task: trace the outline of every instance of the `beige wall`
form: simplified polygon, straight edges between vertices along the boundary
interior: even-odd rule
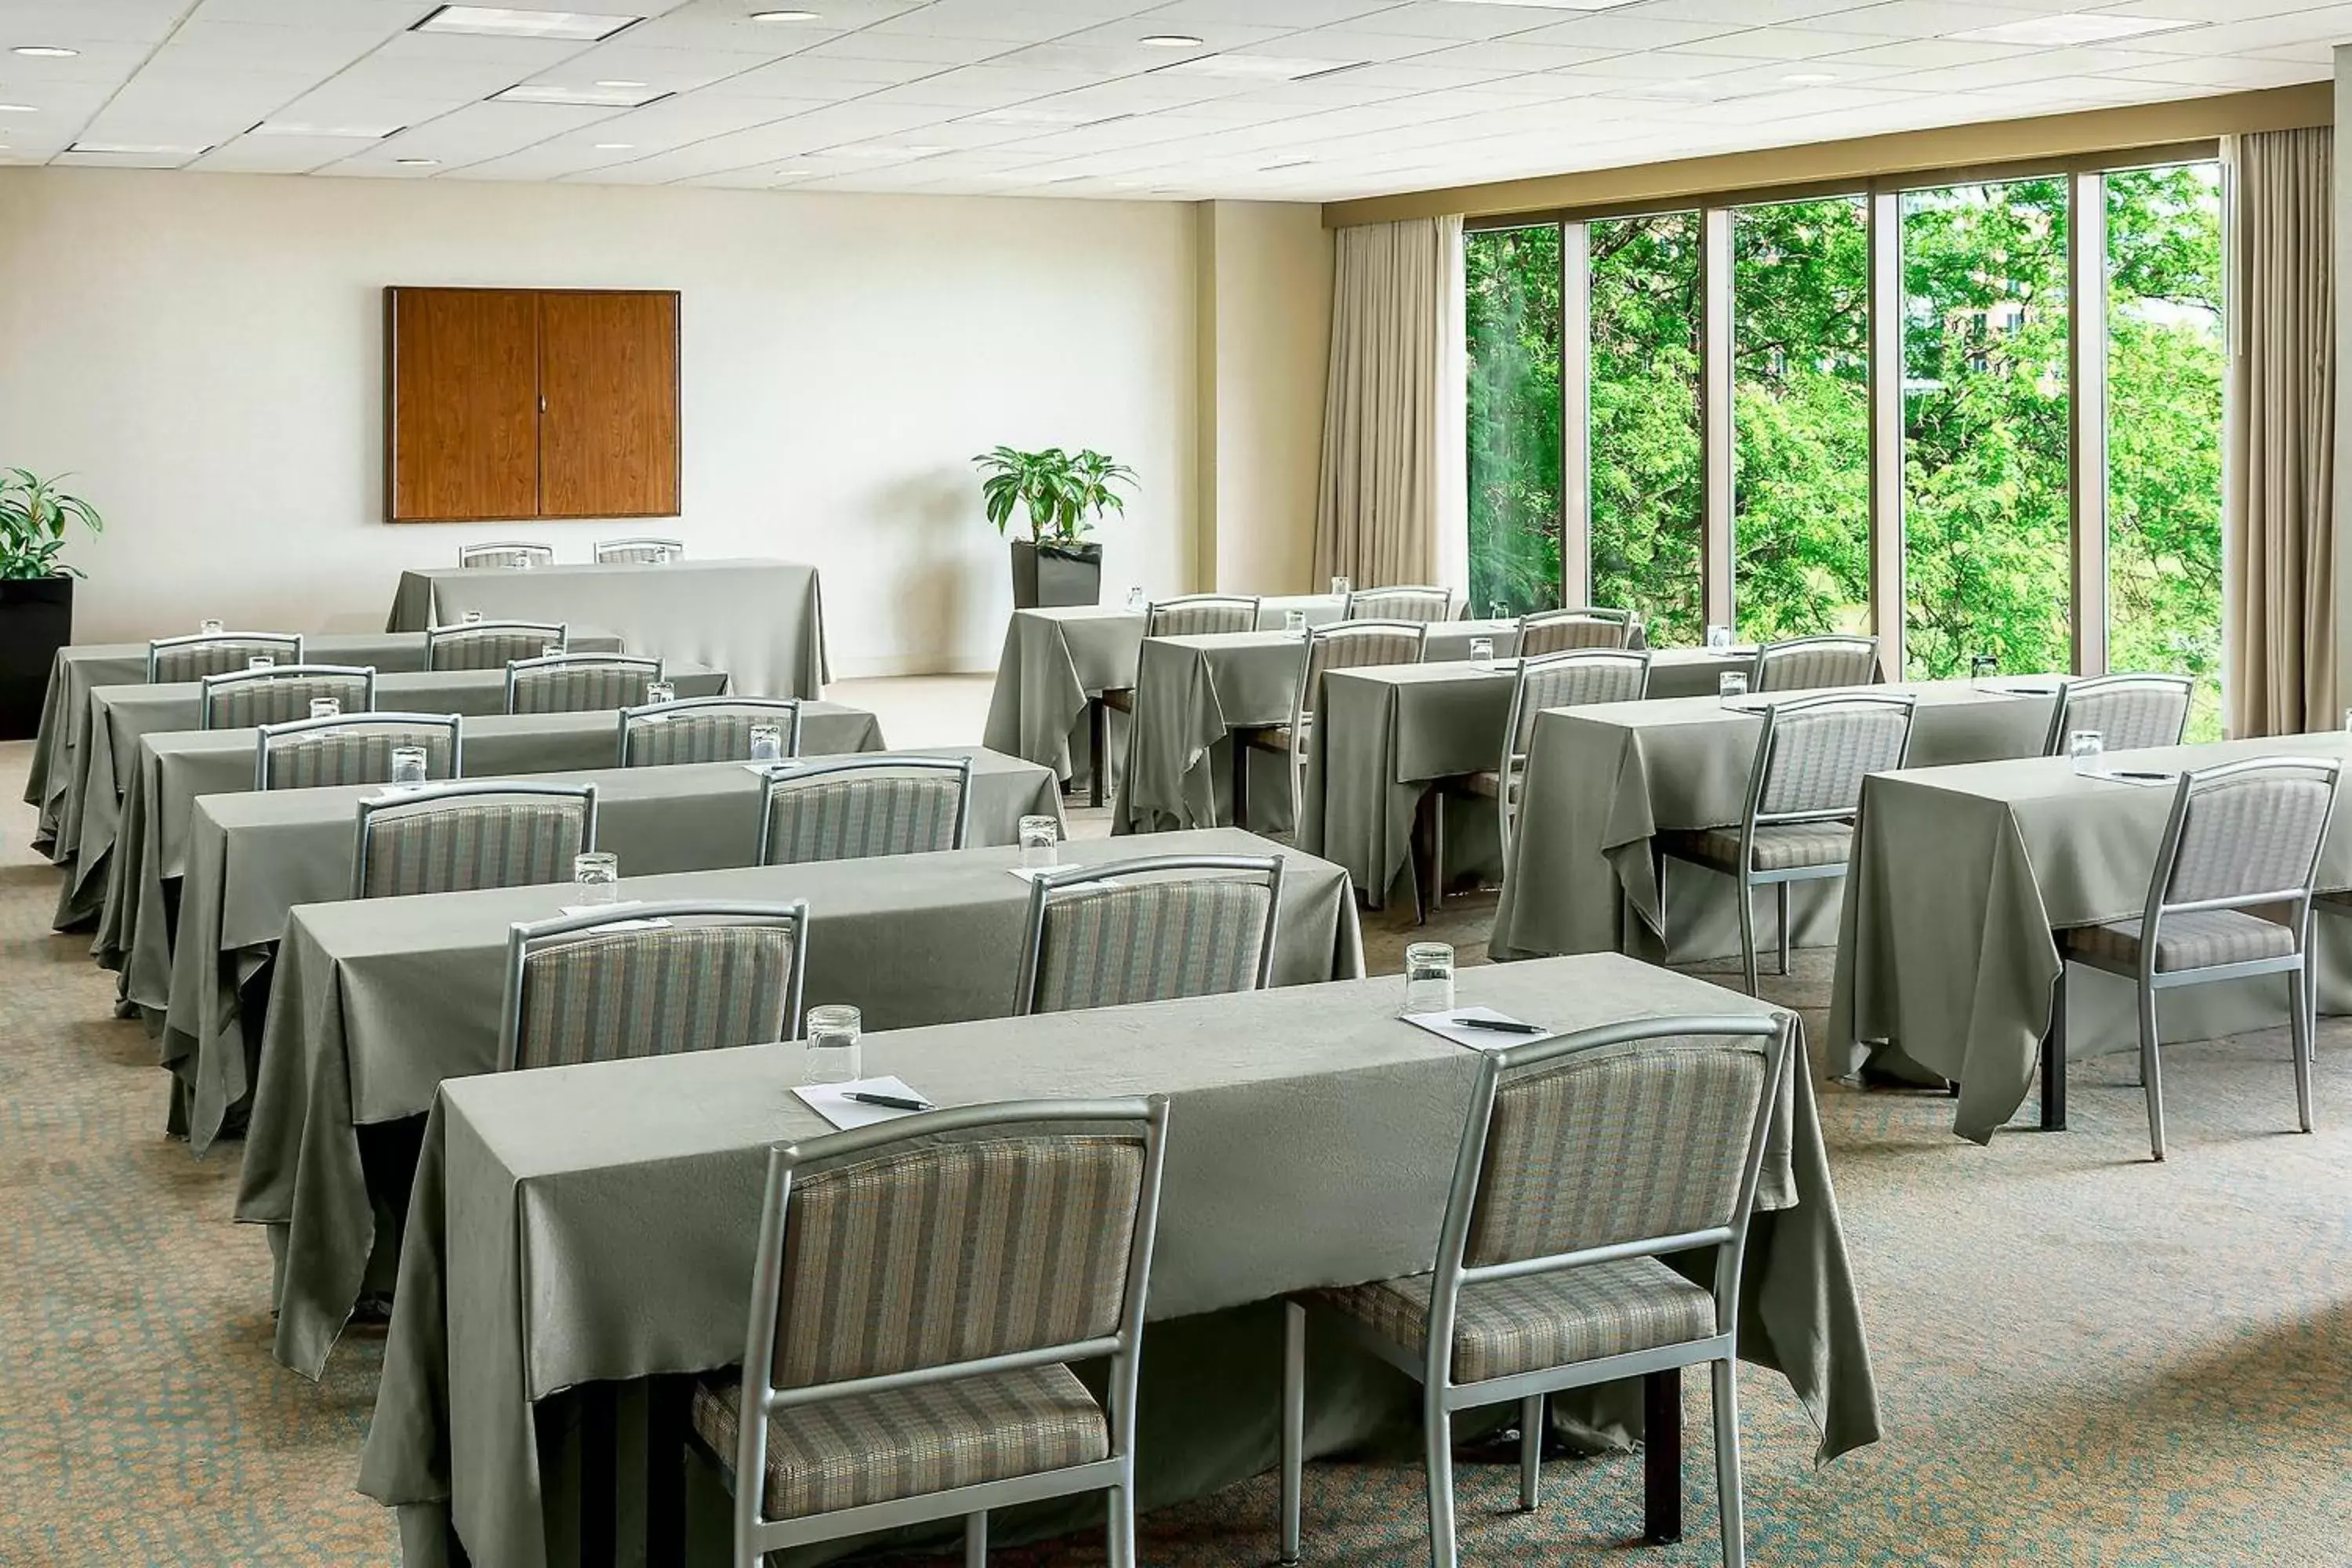
[[[1295,585],[1307,561],[1329,285],[1316,209],[1221,205],[1213,221],[1191,205],[866,196],[26,169],[0,171],[0,463],[72,471],[111,526],[70,553],[89,573],[76,636],[86,640],[187,631],[203,616],[313,630],[380,624],[402,565],[450,560],[461,539],[546,538],[572,559],[616,524],[387,526],[382,522],[381,288],[387,283],[677,288],[684,293],[684,535],[700,556],[759,553],[814,561],[823,569],[837,674],[993,668],[1009,599],[1003,545],[980,518],[969,456],[996,443],[1095,445],[1140,470],[1141,493],[1107,529],[1107,590]]]

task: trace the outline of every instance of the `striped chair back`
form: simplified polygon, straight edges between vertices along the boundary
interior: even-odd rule
[[[2341,764],[2337,759],[2281,756],[2252,759],[2186,774],[2180,782],[2174,825],[2156,874],[2157,901],[2166,908],[2216,902],[2287,902],[2308,898],[2316,880],[2319,855],[2332,816]]]
[[[593,546],[596,563],[666,564],[686,558],[686,547],[681,540],[656,537],[638,537],[598,542]]]
[[[399,748],[416,748],[425,752],[427,779],[448,780],[462,776],[462,720],[457,716],[373,712],[260,727],[257,743],[257,788],[260,791],[389,783],[392,777],[392,753]]]
[[[1056,1012],[1261,989],[1269,984],[1277,929],[1283,862],[1280,857],[1157,857],[1115,865],[1068,868],[1034,880],[1024,966],[1015,1002],[1018,1013]]]
[[[2069,681],[2062,686],[2043,749],[2046,755],[2065,755],[2069,733],[2086,731],[2099,732],[2105,751],[2135,750],[2180,744],[2193,698],[2194,681],[2188,676],[2128,673]]]
[[[751,755],[751,731],[757,726],[773,726],[781,731],[782,756],[790,759],[800,755],[802,711],[799,699],[697,698],[621,710],[619,765],[639,767],[748,760]]]
[[[210,675],[247,671],[253,658],[266,657],[283,667],[303,663],[305,640],[298,634],[267,633],[202,634],[152,640],[148,645],[146,680],[150,683],[194,682]]]
[[[1307,658],[1294,707],[1294,718],[1310,717],[1318,705],[1323,676],[1333,669],[1422,663],[1424,655],[1428,627],[1427,623],[1406,621],[1345,621],[1309,630]]]
[[[1401,585],[1352,591],[1348,596],[1342,617],[1344,621],[1385,620],[1437,623],[1454,619],[1455,598],[1450,590],[1432,585]]]
[[[1147,614],[1146,635],[1150,637],[1196,636],[1248,632],[1257,629],[1261,602],[1256,596],[1206,595],[1193,595],[1151,603]]]
[[[560,651],[568,647],[568,629],[563,624],[505,620],[436,626],[426,630],[426,668],[435,671],[502,668],[513,661],[541,657],[551,643]]]
[[[764,789],[758,862],[764,866],[940,851],[963,847],[968,828],[972,759],[876,753],[780,768],[770,773]]]
[[[1877,639],[1874,637],[1833,635],[1790,639],[1765,645],[1758,653],[1752,689],[1758,691],[1797,690],[1874,684],[1879,674]]]
[[[554,713],[614,710],[646,705],[650,686],[664,677],[662,660],[620,655],[561,653],[510,661],[507,666],[505,710],[508,714]]]
[[[571,879],[573,857],[595,848],[596,787],[479,782],[448,784],[359,803],[352,897],[373,898],[558,883]]]
[[[364,713],[373,708],[375,672],[373,667],[296,665],[207,676],[202,681],[200,728],[209,731],[280,724],[310,716],[310,702],[321,697],[336,700],[343,713]]]
[[[679,901],[517,925],[511,929],[499,1054],[500,1069],[571,1065],[782,1041],[797,1037],[805,957],[806,904],[685,903]]]
[[[1630,645],[1633,622],[1629,612],[1596,607],[1573,607],[1527,614],[1520,618],[1516,651],[1522,658],[1582,648],[1622,648]]]
[[[1648,650],[1585,648],[1520,658],[1508,731],[1510,757],[1517,759],[1526,755],[1538,714],[1547,709],[1643,700],[1646,695],[1652,658]]]
[[[509,542],[500,542],[461,546],[457,556],[460,568],[529,568],[551,565],[555,558],[554,549],[551,545]]]
[[[1756,821],[1818,819],[1847,816],[1858,809],[1863,781],[1870,773],[1900,768],[1905,761],[1916,702],[1909,695],[1856,695],[1800,699],[1769,707],[1750,785],[1750,814]]]

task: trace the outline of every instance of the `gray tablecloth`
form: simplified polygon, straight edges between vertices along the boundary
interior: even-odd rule
[[[70,764],[67,815],[61,819],[50,854],[67,870],[55,923],[60,931],[96,919],[104,907],[106,866],[118,831],[122,795],[135,772],[138,743],[144,735],[199,730],[202,721],[201,685],[194,682],[94,687],[86,700],[90,717]],[[484,715],[500,714],[504,706],[505,671],[498,670],[379,673],[375,695],[379,710]],[[667,668],[680,697],[724,694],[730,688],[727,672],[678,662]]]
[[[539,1568],[563,1542],[563,1479],[539,1449],[549,1401],[581,1384],[725,1367],[740,1357],[767,1146],[827,1130],[790,1095],[798,1062],[789,1050],[758,1048],[447,1084],[427,1126],[385,1366],[360,1481],[367,1494],[403,1506],[410,1568],[436,1562],[449,1511],[475,1563]],[[867,1039],[866,1070],[895,1073],[944,1105],[1025,1098],[1166,1093],[1174,1101],[1149,1309],[1156,1334],[1291,1291],[1423,1272],[1431,1266],[1476,1057],[1395,1019],[1400,981],[1385,977],[1339,985],[918,1030]],[[1743,1356],[1785,1373],[1820,1427],[1824,1457],[1877,1438],[1876,1394],[1809,1078],[1800,1070],[1747,1254],[1740,1331]],[[1245,1361],[1187,1378],[1147,1340],[1139,1501],[1155,1507],[1265,1469],[1276,1456],[1275,1346],[1252,1344]],[[1603,954],[1461,974],[1460,995],[1566,1028],[1678,1012],[1748,1011],[1759,1005],[1689,978]],[[1263,1370],[1263,1389],[1229,1392],[1241,1365]],[[1349,1436],[1318,1419],[1323,1446]]]
[[[284,1267],[275,1352],[285,1363],[315,1377],[360,1292],[378,1232],[370,1197],[406,1194],[404,1170],[385,1188],[362,1170],[359,1128],[424,1114],[442,1079],[490,1070],[494,1063],[507,930],[515,921],[550,918],[577,896],[566,886],[299,907],[286,922],[264,1031],[236,1217],[279,1228]],[[941,854],[624,879],[624,899],[806,899],[811,910],[806,1001],[859,1005],[869,1027],[890,1028],[1011,1014],[1028,895],[1015,848],[982,848]],[[1349,881],[1335,866],[1284,850],[1288,857],[1276,968],[1277,984],[1298,984],[1361,973],[1361,943]],[[1268,853],[1280,848],[1253,836],[1220,829],[1151,846],[1153,852]],[[1068,863],[1126,859],[1133,848],[1096,840],[1064,845]],[[1024,763],[1045,795],[1053,792],[1051,775]]]
[[[1760,728],[1759,718],[1703,697],[1549,710],[1539,715],[1530,743],[1521,807],[1489,950],[1497,959],[1616,949],[1688,961],[1738,952],[1732,880],[1680,861],[1668,868],[1666,900],[1672,928],[1662,920],[1652,837],[1663,831],[1735,826],[1740,819]],[[2048,695],[2012,695],[1953,681],[1871,688],[1918,697],[1910,757],[1924,767],[2032,754],[2041,749],[2053,703]],[[1821,945],[1835,940],[1839,883],[1799,884],[1792,904],[1796,942]],[[1759,942],[1768,942],[1774,926],[1773,900],[1758,899]]]
[[[1871,1051],[1862,1041],[1892,1042],[1880,1065],[1908,1077],[1917,1068],[1960,1083],[1954,1131],[1981,1143],[2017,1111],[2031,1090],[2060,964],[2053,930],[2140,917],[2174,795],[2174,788],[2075,774],[2067,758],[2034,759],[1876,774],[1866,783],[1842,927],[1827,1044],[1842,1071],[1858,1070]],[[2166,1039],[2201,1039],[2284,1024],[2284,978],[2276,976],[2168,991],[2158,1009]],[[2078,966],[2068,973],[2069,1055],[2137,1048],[2134,982]],[[2109,753],[2107,766],[2174,773],[2263,754],[2352,756],[2341,732]],[[2319,1002],[2327,1012],[2352,1012],[2352,938],[2343,921],[2317,919]],[[2321,887],[2352,889],[2352,837],[2340,802],[2322,856]],[[2283,1128],[2292,1123],[2287,1072],[2282,1058],[2278,1079]]]
[[[1135,710],[1113,820],[1114,834],[1141,833],[1219,825],[1229,819],[1233,729],[1289,723],[1305,654],[1304,640],[1279,631],[1149,638],[1142,643],[1136,679]],[[1251,755],[1252,826],[1280,833],[1292,826],[1287,762],[1263,751]],[[1515,621],[1456,621],[1431,626],[1425,656],[1431,662],[1466,658],[1473,637],[1491,639],[1499,657],[1510,654],[1517,640]]]
[[[764,559],[678,561],[668,564],[569,564],[530,569],[445,568],[404,572],[387,625],[392,631],[414,631],[458,620],[467,610],[478,610],[487,617],[576,623],[618,633],[633,651],[728,669],[741,695],[820,697],[829,674],[817,569],[811,565]]]

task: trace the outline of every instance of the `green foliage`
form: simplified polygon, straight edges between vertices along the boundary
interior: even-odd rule
[[[972,459],[986,477],[982,487],[985,516],[1004,533],[1016,505],[1027,515],[1034,540],[1042,544],[1076,544],[1088,538],[1088,519],[1098,519],[1107,511],[1124,512],[1125,500],[1114,487],[1136,484],[1134,470],[1089,447],[1073,455],[1055,447],[1030,453],[1003,445]]]
[[[79,520],[94,534],[103,531],[103,520],[91,504],[58,488],[61,478],[45,479],[24,468],[0,469],[0,580],[40,579],[62,574],[83,576],[78,569],[58,563],[69,525]]]
[[[1465,244],[1465,327],[1470,371],[1466,390],[1467,410],[1472,603],[1481,612],[1498,603],[1511,615],[1557,606],[1560,579],[1561,287],[1559,232],[1550,226],[1473,234]]]
[[[1592,603],[1639,612],[1655,643],[1696,643],[1702,639],[1704,613],[1699,563],[1703,489],[1698,391],[1700,225],[1696,214],[1675,214],[1602,222],[1591,225],[1591,446],[1592,474],[1591,577]]]

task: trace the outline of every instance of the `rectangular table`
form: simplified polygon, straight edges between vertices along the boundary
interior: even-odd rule
[[[379,1241],[373,1198],[397,1200],[407,1193],[405,1169],[387,1175],[363,1168],[360,1131],[425,1114],[441,1080],[493,1068],[508,929],[514,921],[550,918],[578,897],[569,885],[304,906],[291,911],[278,954],[236,1217],[269,1226],[285,1264],[275,1350],[280,1361],[315,1378],[356,1299]],[[690,897],[731,900],[806,899],[811,911],[806,1002],[859,1005],[869,1027],[882,1029],[1011,1014],[1029,893],[1014,847],[624,879],[622,897],[650,901]],[[1283,854],[1287,860],[1275,968],[1276,984],[1298,984],[1361,973],[1361,940],[1349,880],[1337,868],[1244,833],[1214,829],[1153,844],[1152,853]],[[1129,858],[1134,847],[1095,840],[1063,845],[1066,863],[1098,864]]]
[[[813,565],[756,558],[646,563],[569,564],[533,568],[438,568],[404,572],[387,623],[388,630],[409,631],[457,621],[467,610],[479,610],[486,617],[580,623],[622,635],[632,651],[730,670],[741,695],[820,697],[829,675],[818,572]]]
[[[447,1083],[427,1125],[382,1384],[359,1482],[368,1495],[401,1506],[410,1568],[443,1561],[449,1519],[476,1563],[540,1568],[565,1546],[566,1467],[539,1445],[572,1428],[561,1411],[580,1385],[724,1368],[740,1358],[767,1146],[827,1131],[790,1095],[798,1064],[790,1051],[757,1048]],[[897,1074],[945,1106],[1026,1098],[1166,1094],[1173,1100],[1139,1405],[1139,1505],[1159,1507],[1266,1469],[1276,1458],[1280,1314],[1249,1308],[1290,1292],[1426,1272],[1433,1255],[1477,1057],[1395,1018],[1402,982],[1387,978],[868,1037],[866,1069]],[[1823,1458],[1878,1437],[1875,1388],[1809,1076],[1800,1068],[1776,1132],[1747,1254],[1740,1325],[1742,1356],[1786,1375],[1819,1428]],[[1460,996],[1566,1028],[1678,1013],[1760,1011],[1750,998],[1612,954],[1462,973]],[[1412,1409],[1402,1379],[1343,1375],[1362,1362],[1335,1351],[1309,1384],[1318,1447],[1338,1447]]]
[[[147,734],[197,731],[201,728],[202,691],[200,682],[98,686],[89,693],[89,721],[72,761],[67,804],[50,854],[67,870],[55,924],[62,931],[94,919],[103,908],[107,858],[114,844],[123,793],[134,773],[138,742]],[[380,674],[375,686],[378,710],[462,714],[467,717],[502,713],[506,700],[504,669]],[[730,689],[728,672],[679,662],[666,668],[680,697],[720,695]]]
[[[1868,1058],[1901,1076],[1936,1075],[1959,1083],[1954,1131],[1981,1143],[2017,1112],[2032,1087],[2060,968],[2054,930],[2141,917],[2175,789],[2075,773],[2068,758],[2033,759],[1881,773],[1866,781],[1841,931],[1827,1044],[1841,1070],[1857,1072]],[[2286,1017],[2284,977],[2274,976],[2168,991],[2158,1011],[2165,1039],[2202,1039],[2283,1025]],[[2135,982],[2076,965],[2069,972],[2067,1047],[2075,1054],[2137,1048]],[[2266,754],[2352,757],[2352,742],[2339,732],[2107,753],[2108,767],[2177,773]],[[2323,1011],[2352,1012],[2352,932],[2345,921],[2315,919],[2315,978]],[[2352,836],[2340,798],[2321,857],[2321,889],[2352,889]],[[2284,1059],[2278,1079],[2282,1117],[2293,1114]]]
[[[1736,826],[1741,817],[1761,726],[1757,715],[1702,697],[1547,710],[1539,715],[1531,739],[1516,831],[1488,951],[1496,959],[1617,950],[1689,960],[1738,952],[1731,879],[1680,862],[1668,870],[1672,930],[1664,929],[1653,839],[1660,832]],[[2045,692],[2014,695],[1960,680],[1856,689],[1918,698],[1909,755],[1922,767],[2032,754],[2041,750],[2054,699]],[[1814,946],[1835,940],[1839,883],[1826,880],[1794,887],[1791,914],[1796,943]],[[1776,919],[1769,900],[1759,901],[1759,943]],[[2032,678],[2004,685],[2054,687],[2057,678]]]

